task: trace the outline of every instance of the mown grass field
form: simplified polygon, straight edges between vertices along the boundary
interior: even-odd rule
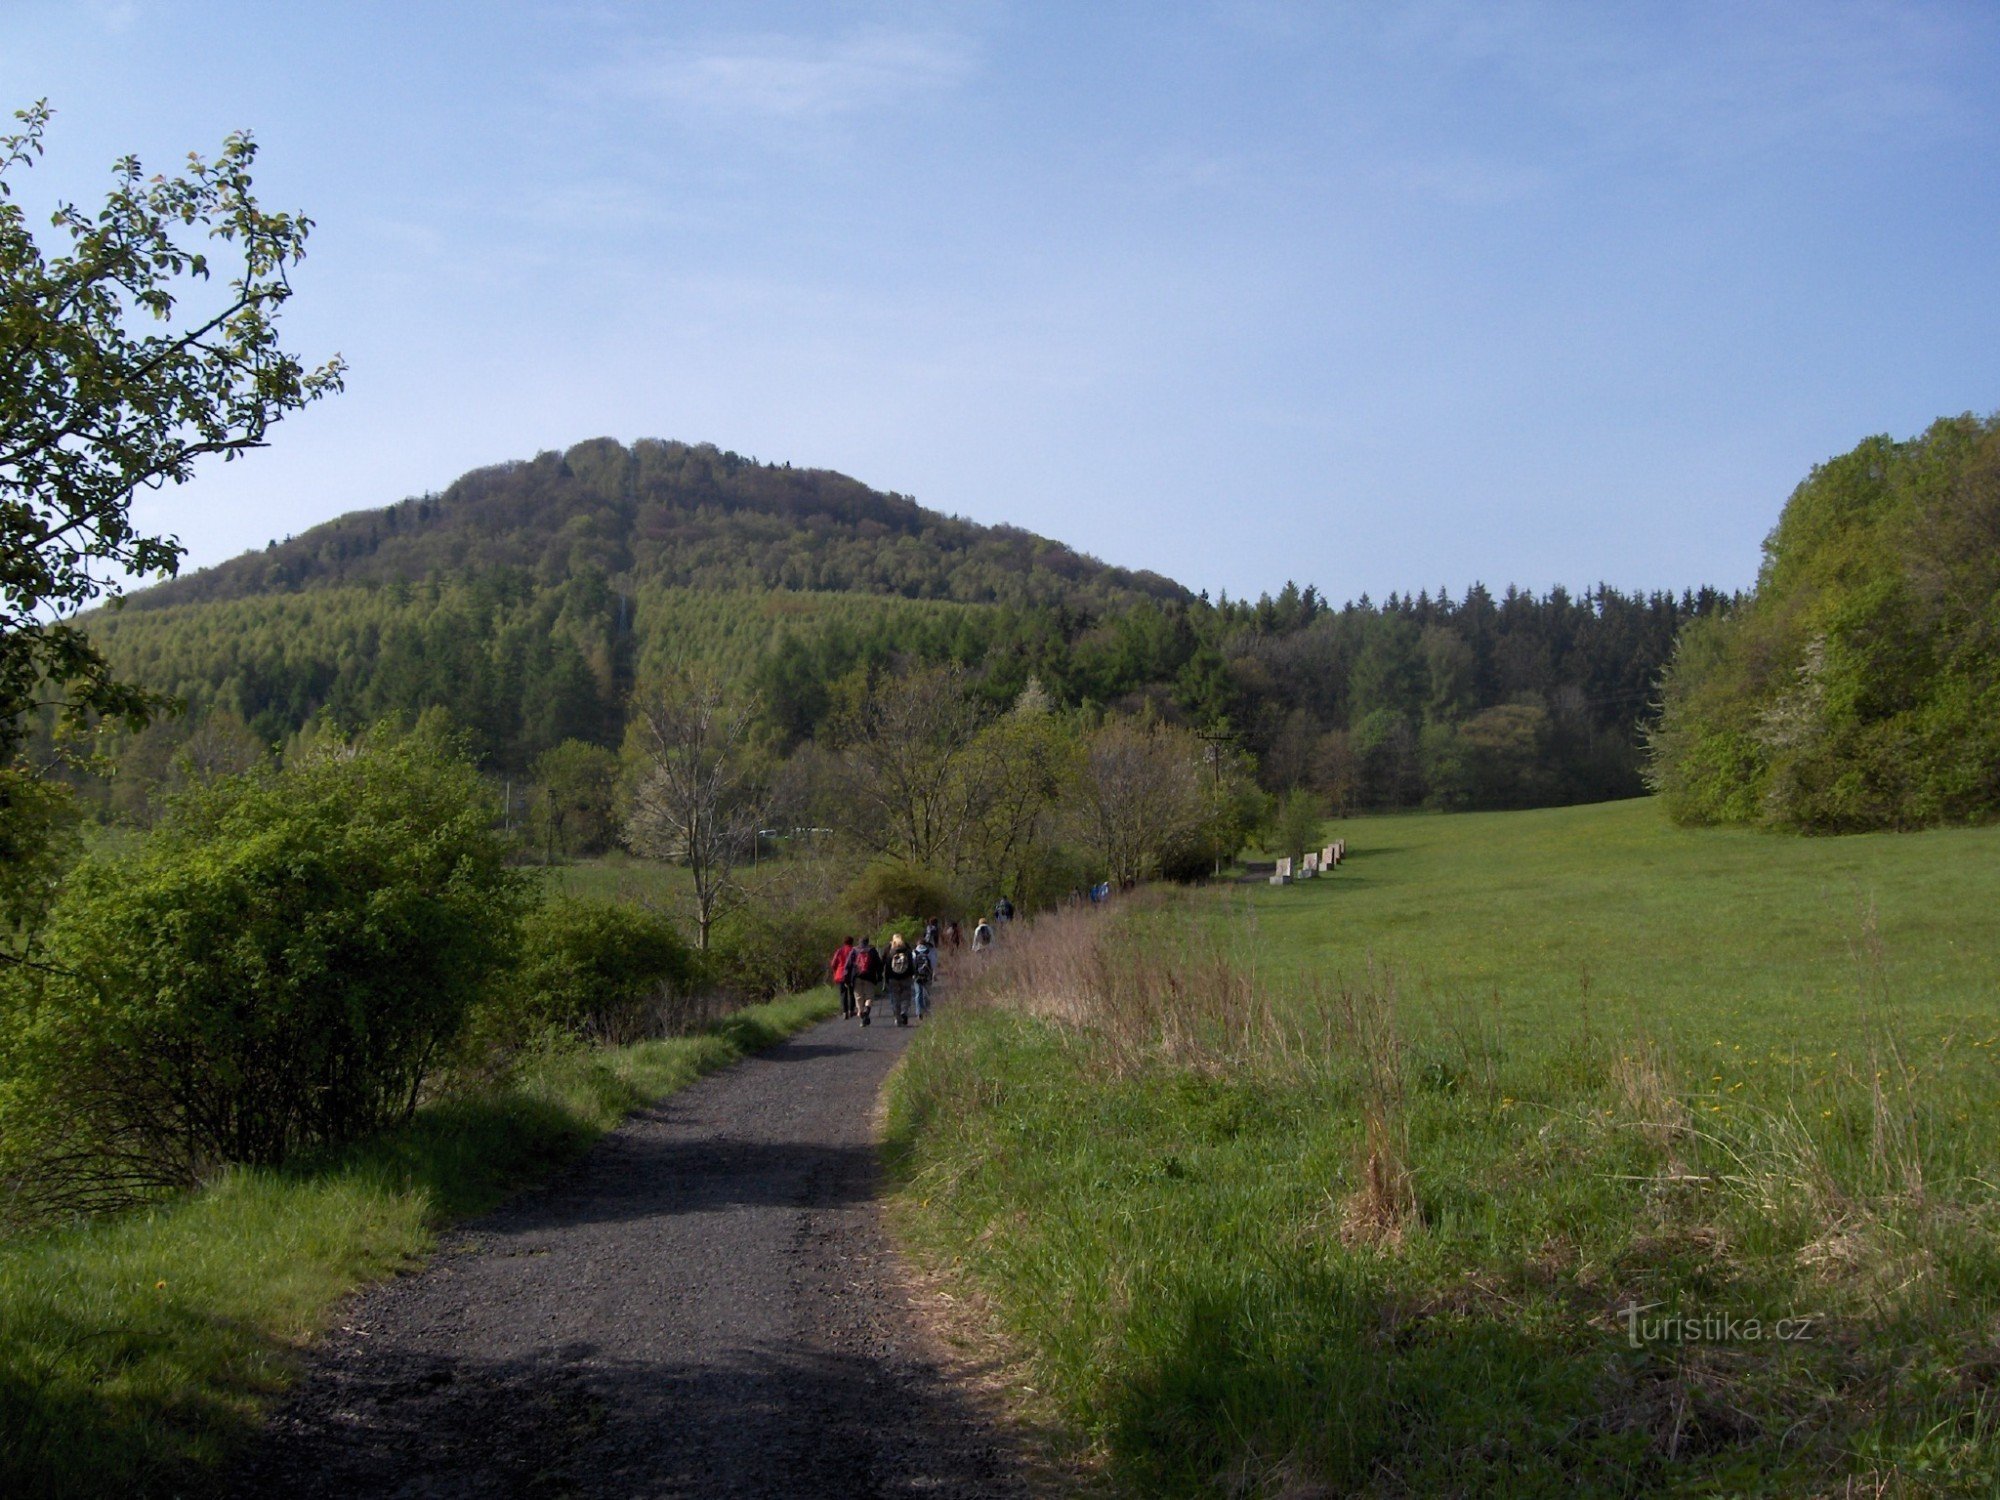
[[[1992,1493],[2000,1478],[2000,1114],[2000,828],[1818,841],[1670,828],[1650,801],[1531,813],[1361,820],[1342,827],[1354,857],[1329,880],[1195,892],[1045,929],[915,1040],[891,1099],[903,1227],[922,1250],[976,1285],[1032,1368],[1030,1406],[1073,1433],[1114,1485],[1142,1494]]]
[[[614,1048],[561,1050],[529,1064],[504,1089],[469,1092],[421,1110],[409,1128],[331,1161],[284,1172],[236,1171],[198,1192],[148,1211],[0,1244],[0,1495],[182,1493],[209,1488],[216,1467],[252,1429],[261,1406],[287,1384],[302,1344],[321,1327],[344,1294],[419,1260],[441,1225],[484,1209],[571,1159],[636,1107],[828,1015],[834,1003],[822,993],[738,1011],[704,1034]]]

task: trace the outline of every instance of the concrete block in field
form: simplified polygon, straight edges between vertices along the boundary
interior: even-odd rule
[[[1290,877],[1283,875],[1272,875],[1269,879],[1270,884],[1276,886],[1283,886],[1290,883]]]

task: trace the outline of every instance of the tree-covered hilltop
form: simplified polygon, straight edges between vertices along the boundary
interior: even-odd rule
[[[1186,589],[1158,575],[1110,567],[1069,547],[1018,528],[986,526],[925,509],[907,497],[879,492],[834,471],[764,464],[703,444],[642,440],[628,448],[609,438],[469,472],[440,493],[349,514],[266,548],[134,595],[130,607],[140,609],[328,587],[513,573],[543,585],[588,573],[658,585],[880,594],[966,602],[1095,607],[1133,598],[1186,599]]]
[[[121,765],[111,805],[141,810],[213,714],[226,732],[201,738],[197,759],[285,742],[323,713],[349,727],[446,708],[489,769],[518,778],[567,740],[613,749],[623,744],[634,691],[678,664],[700,663],[757,696],[760,741],[780,759],[825,736],[826,726],[903,670],[951,663],[988,709],[1009,705],[1034,682],[1057,708],[1149,709],[1250,755],[1267,790],[1306,789],[1331,808],[1529,806],[1640,793],[1640,729],[1681,626],[1728,603],[1715,592],[1637,595],[1611,589],[1404,594],[1336,606],[1292,583],[1255,601],[1209,601],[1164,578],[1113,568],[1029,533],[953,520],[829,472],[758,465],[705,446],[599,441],[466,475],[443,494],[344,517],[287,542],[161,586],[91,620],[92,635],[121,675],[180,698],[189,713],[107,746]]]
[[[1986,820],[2000,813],[2000,418],[1967,415],[1941,420],[1908,442],[1877,435],[1816,468],[1792,495],[1767,542],[1757,587],[1746,607],[1687,632],[1666,678],[1663,716],[1653,732],[1650,775],[1676,819],[1699,823],[1754,823],[1803,831],[1834,832]]]

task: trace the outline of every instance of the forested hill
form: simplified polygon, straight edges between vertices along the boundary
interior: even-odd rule
[[[1334,806],[1519,806],[1639,793],[1639,728],[1683,623],[1727,607],[1723,596],[1468,589],[1462,599],[1421,594],[1337,606],[1294,584],[1254,601],[1199,599],[1166,578],[1113,568],[1032,533],[945,517],[832,472],[760,465],[708,446],[596,440],[528,461],[473,471],[440,494],[346,516],[297,537],[132,597],[129,608],[92,615],[90,629],[121,676],[178,697],[188,711],[105,748],[119,763],[111,796],[144,804],[198,734],[277,746],[324,714],[346,727],[444,709],[492,771],[521,776],[569,739],[615,749],[625,736],[634,692],[675,662],[701,661],[755,695],[764,745],[781,757],[822,736],[850,706],[917,666],[953,662],[988,709],[1012,704],[1032,681],[1058,706],[1159,714],[1242,748],[1270,790],[1308,786]]]
[[[929,511],[905,496],[881,493],[834,471],[761,464],[711,446],[642,439],[629,448],[609,438],[469,472],[441,493],[346,515],[271,546],[135,594],[129,608],[142,609],[346,585],[474,579],[507,572],[543,586],[590,574],[635,585],[869,593],[919,599],[1092,609],[1139,598],[1187,600],[1189,591],[1165,577],[1107,566],[1060,543],[1017,528],[991,527]]]

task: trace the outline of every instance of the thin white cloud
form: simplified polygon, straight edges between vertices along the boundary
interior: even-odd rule
[[[140,20],[140,6],[130,0],[93,0],[86,8],[104,33],[114,38],[126,36]]]
[[[702,122],[822,123],[950,91],[970,76],[975,60],[965,39],[943,33],[872,29],[837,38],[766,35],[641,51],[594,74],[586,85],[591,91],[646,104]]]

